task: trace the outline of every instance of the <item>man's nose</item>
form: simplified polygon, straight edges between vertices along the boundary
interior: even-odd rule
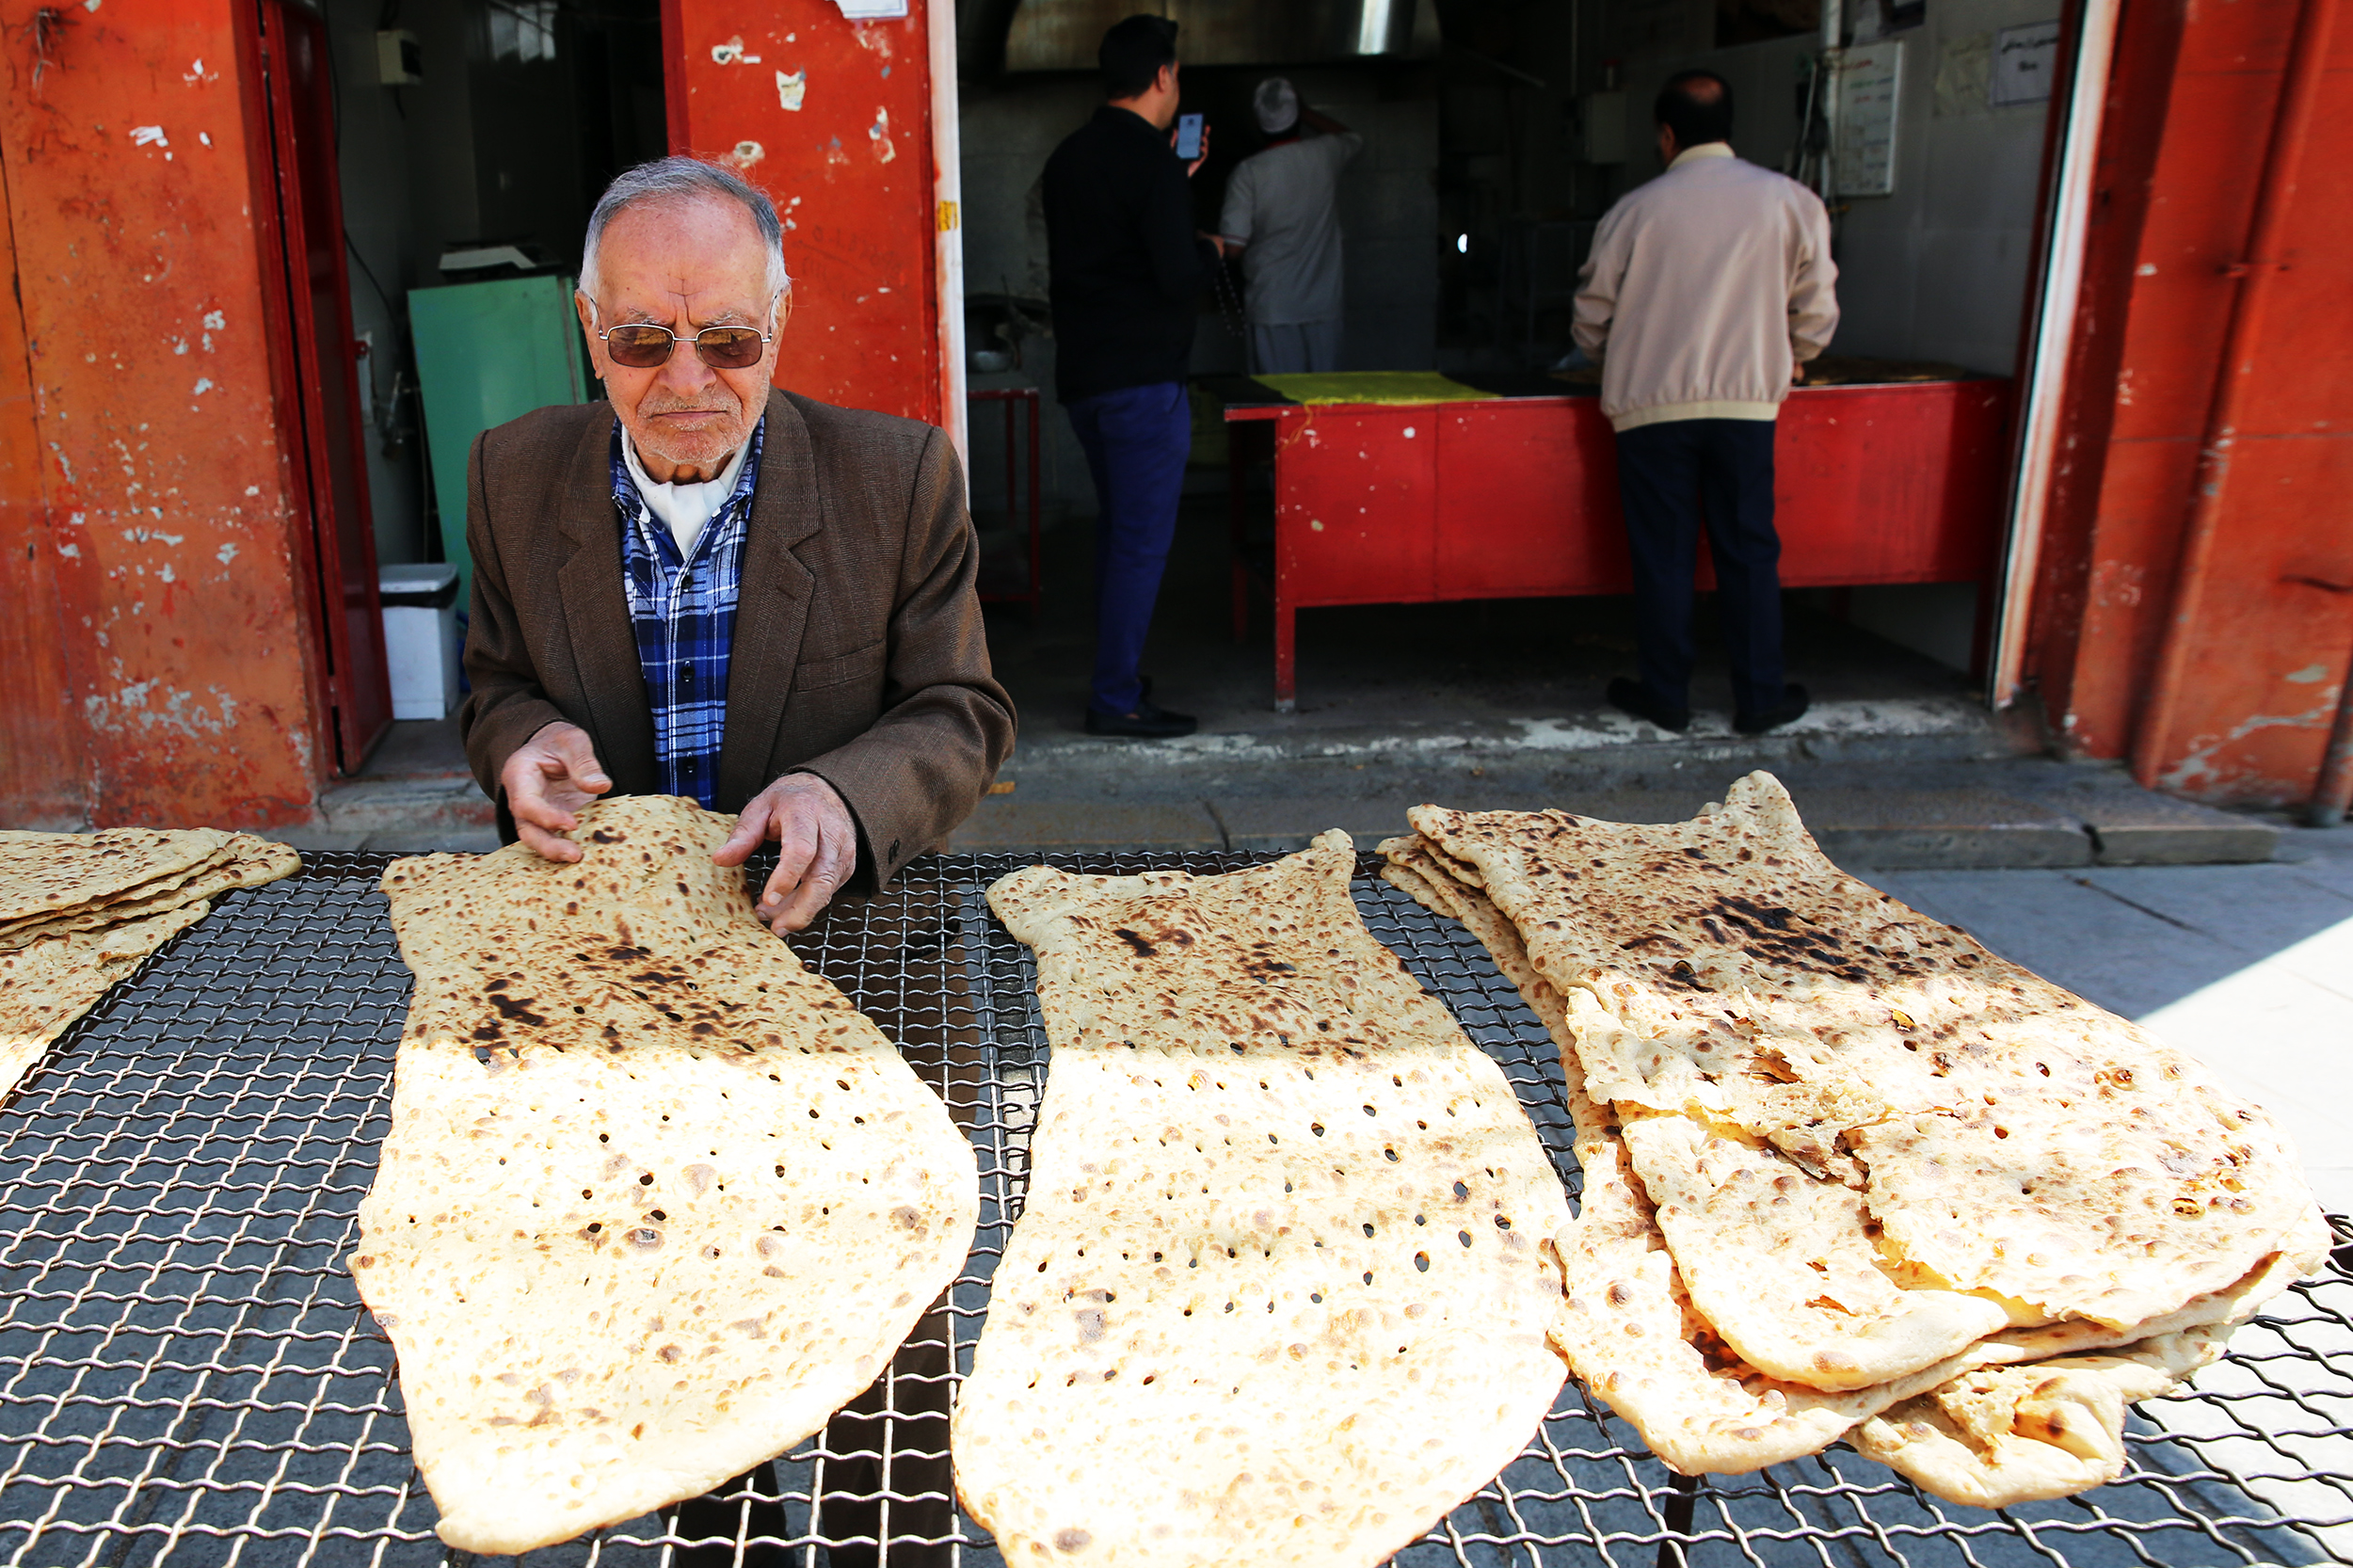
[[[658,377],[659,383],[680,395],[691,395],[710,387],[717,378],[712,369],[702,361],[692,336],[678,339]]]

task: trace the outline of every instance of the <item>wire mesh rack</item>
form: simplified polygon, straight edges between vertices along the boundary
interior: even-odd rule
[[[0,1116],[0,1563],[20,1565],[469,1564],[434,1537],[435,1511],[410,1459],[391,1345],[363,1309],[343,1261],[389,1120],[390,1076],[409,987],[375,881],[387,856],[326,855],[295,878],[229,898],[78,1022]],[[2353,1561],[2353,1231],[2338,1221],[2337,1268],[2281,1297],[2185,1396],[2145,1405],[2132,1419],[2125,1476],[2077,1498],[1991,1512],[1942,1504],[1844,1448],[1743,1478],[1678,1479],[1572,1380],[1524,1453],[1396,1560],[1409,1568],[1541,1568],[1552,1564],[1904,1568]],[[987,914],[983,890],[1017,859],[959,856],[920,861],[888,892],[846,900],[792,945],[900,1043],[977,1147],[984,1200],[970,1261],[875,1385],[812,1439],[709,1497],[529,1556],[532,1565],[996,1565],[995,1546],[952,1503],[945,1414],[984,1320],[988,1279],[1019,1208],[1048,1052],[1028,955]],[[1573,1194],[1579,1189],[1561,1075],[1551,1042],[1473,939],[1374,879],[1366,861],[1354,888],[1368,922],[1504,1068]],[[1080,870],[1232,869],[1259,856],[1091,858]]]

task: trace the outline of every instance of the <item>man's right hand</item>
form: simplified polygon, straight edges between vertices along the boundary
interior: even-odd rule
[[[611,788],[611,781],[596,757],[589,735],[578,726],[559,721],[545,726],[507,758],[499,778],[520,841],[546,859],[562,862],[578,861],[582,851],[563,836],[577,825],[576,810]]]

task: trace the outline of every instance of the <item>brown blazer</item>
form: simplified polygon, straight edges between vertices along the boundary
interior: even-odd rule
[[[823,776],[846,802],[860,830],[859,882],[872,888],[967,819],[1014,744],[1012,701],[993,677],[975,585],[978,552],[958,463],[943,431],[919,422],[825,405],[772,389],[733,636],[716,808],[732,813],[786,772]],[[468,536],[474,571],[464,664],[472,687],[459,719],[473,776],[499,805],[502,836],[514,835],[498,779],[508,756],[546,724],[566,719],[588,731],[619,795],[658,790],[651,712],[627,606],[609,455],[615,416],[606,402],[542,408],[479,436],[470,455]]]

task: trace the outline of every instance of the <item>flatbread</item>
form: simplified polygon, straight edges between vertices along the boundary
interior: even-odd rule
[[[206,913],[210,904],[200,901],[144,919],[102,929],[43,938],[0,955],[0,1104],[4,1102],[54,1042],[115,984],[134,971],[147,957]]]
[[[1884,1265],[1862,1195],[1836,1182],[1813,1178],[1771,1147],[1737,1128],[1679,1114],[1653,1112],[1625,1116],[1621,1138],[1650,1198],[1694,1307],[1750,1365],[1782,1380],[1833,1392],[1870,1386],[1931,1367],[2009,1324],[2009,1313],[1997,1302],[1951,1290],[1905,1288]]]
[[[1558,988],[1587,993],[1617,1027],[1577,1029],[1577,1049],[1597,1099],[1729,1124],[1776,1147],[1813,1176],[1861,1190],[1898,1286],[1972,1293],[2005,1304],[2013,1320],[2087,1318],[2121,1330],[2244,1278],[2313,1207],[2288,1139],[2266,1114],[2228,1096],[2196,1061],[1838,872],[1811,841],[1778,782],[1755,773],[1735,784],[1722,808],[1683,824],[1629,827],[1556,812],[1465,814],[1425,806],[1408,814],[1418,831],[1479,869],[1487,892],[1521,932],[1532,965]]]
[[[1350,899],[1351,840],[1335,831],[1298,856],[1226,876],[1080,877],[1034,866],[995,885],[990,905],[1037,956],[1040,999],[1053,1048],[1026,1205],[995,1275],[988,1317],[951,1428],[959,1497],[1014,1563],[1370,1564],[1387,1558],[1493,1477],[1536,1432],[1565,1373],[1545,1339],[1561,1288],[1549,1240],[1568,1220],[1564,1191],[1503,1074],[1366,930]]]
[[[144,918],[235,888],[262,886],[300,870],[299,855],[289,847],[244,834],[232,834],[210,857],[188,868],[163,875],[111,896],[43,915],[27,917],[0,929],[0,952],[13,951],[41,937],[92,930]]]
[[[2113,1354],[2065,1358],[1967,1373],[1862,1423],[1850,1436],[1854,1448],[1946,1501],[1990,1509],[2072,1495],[2114,1480],[2124,1467],[2122,1427],[2127,1404],[2170,1393],[2184,1378],[2221,1355],[2223,1335],[2195,1329],[2144,1341]]]
[[[1567,1295],[1551,1337],[1585,1385],[1636,1427],[1656,1454],[1681,1473],[1741,1473],[1817,1451],[1880,1413],[1902,1407],[1977,1369],[2066,1356],[2201,1329],[2217,1341],[2282,1290],[2323,1266],[2332,1239],[2315,1208],[2293,1229],[2281,1248],[2229,1288],[2194,1298],[2171,1314],[2123,1332],[2087,1320],[2003,1329],[1948,1359],[1875,1385],[1833,1393],[1770,1377],[1744,1360],[1694,1305],[1641,1183],[1626,1160],[1617,1117],[1585,1093],[1569,1010],[1588,1028],[1618,1028],[1585,992],[1564,997],[1532,970],[1518,932],[1480,891],[1457,883],[1418,836],[1384,842],[1385,876],[1433,910],[1463,920],[1517,986],[1561,1048],[1583,1180],[1581,1213],[1558,1240]],[[1909,1440],[1922,1471],[1961,1476],[1968,1467],[1915,1434]],[[2011,1466],[2008,1478],[2043,1473]],[[1994,1480],[1974,1483],[1991,1496]]]
[[[2001,1304],[1953,1291],[1902,1289],[1888,1276],[1868,1237],[1861,1196],[1837,1184],[1811,1179],[1770,1146],[1736,1127],[1669,1113],[1637,1114],[1614,1133],[1645,1176],[1645,1223],[1663,1228],[1674,1256],[1693,1262],[1676,1271],[1681,1310],[1694,1312],[1756,1375],[1827,1391],[1866,1388],[1938,1366],[2010,1320]],[[1418,838],[1384,842],[1385,873],[1431,906],[1465,921],[1561,1043],[1576,1039],[1573,1030],[1615,1029],[1615,1022],[1582,992],[1568,1000],[1533,969],[1517,931],[1481,891],[1452,880],[1452,867]],[[1561,1054],[1572,1085],[1581,1091],[1584,1078],[1577,1048],[1566,1045]],[[1615,1148],[1606,1157],[1612,1162],[1628,1157]]]
[[[383,880],[417,987],[397,1059],[392,1120],[351,1265],[365,1300],[395,1344],[414,1456],[439,1507],[443,1541],[472,1553],[520,1553],[705,1492],[797,1443],[871,1383],[967,1257],[979,1208],[975,1158],[941,1105],[871,1022],[756,921],[739,873],[710,862],[732,823],[670,796],[594,803],[581,813],[579,864],[543,862],[525,848],[395,861]]]
[[[62,834],[12,830],[0,833],[0,924],[91,904],[209,860],[230,840],[231,834],[217,829],[159,829],[118,827],[88,834]]]
[[[1427,840],[1417,837],[1386,840],[1377,848],[1386,860],[1381,874],[1432,911],[1459,920],[1488,951],[1500,970],[1553,1035],[1572,1098],[1584,1092],[1584,1073],[1563,1022],[1564,1001],[1559,990],[1534,969],[1517,931],[1479,888],[1455,880],[1453,865],[1430,853]]]

